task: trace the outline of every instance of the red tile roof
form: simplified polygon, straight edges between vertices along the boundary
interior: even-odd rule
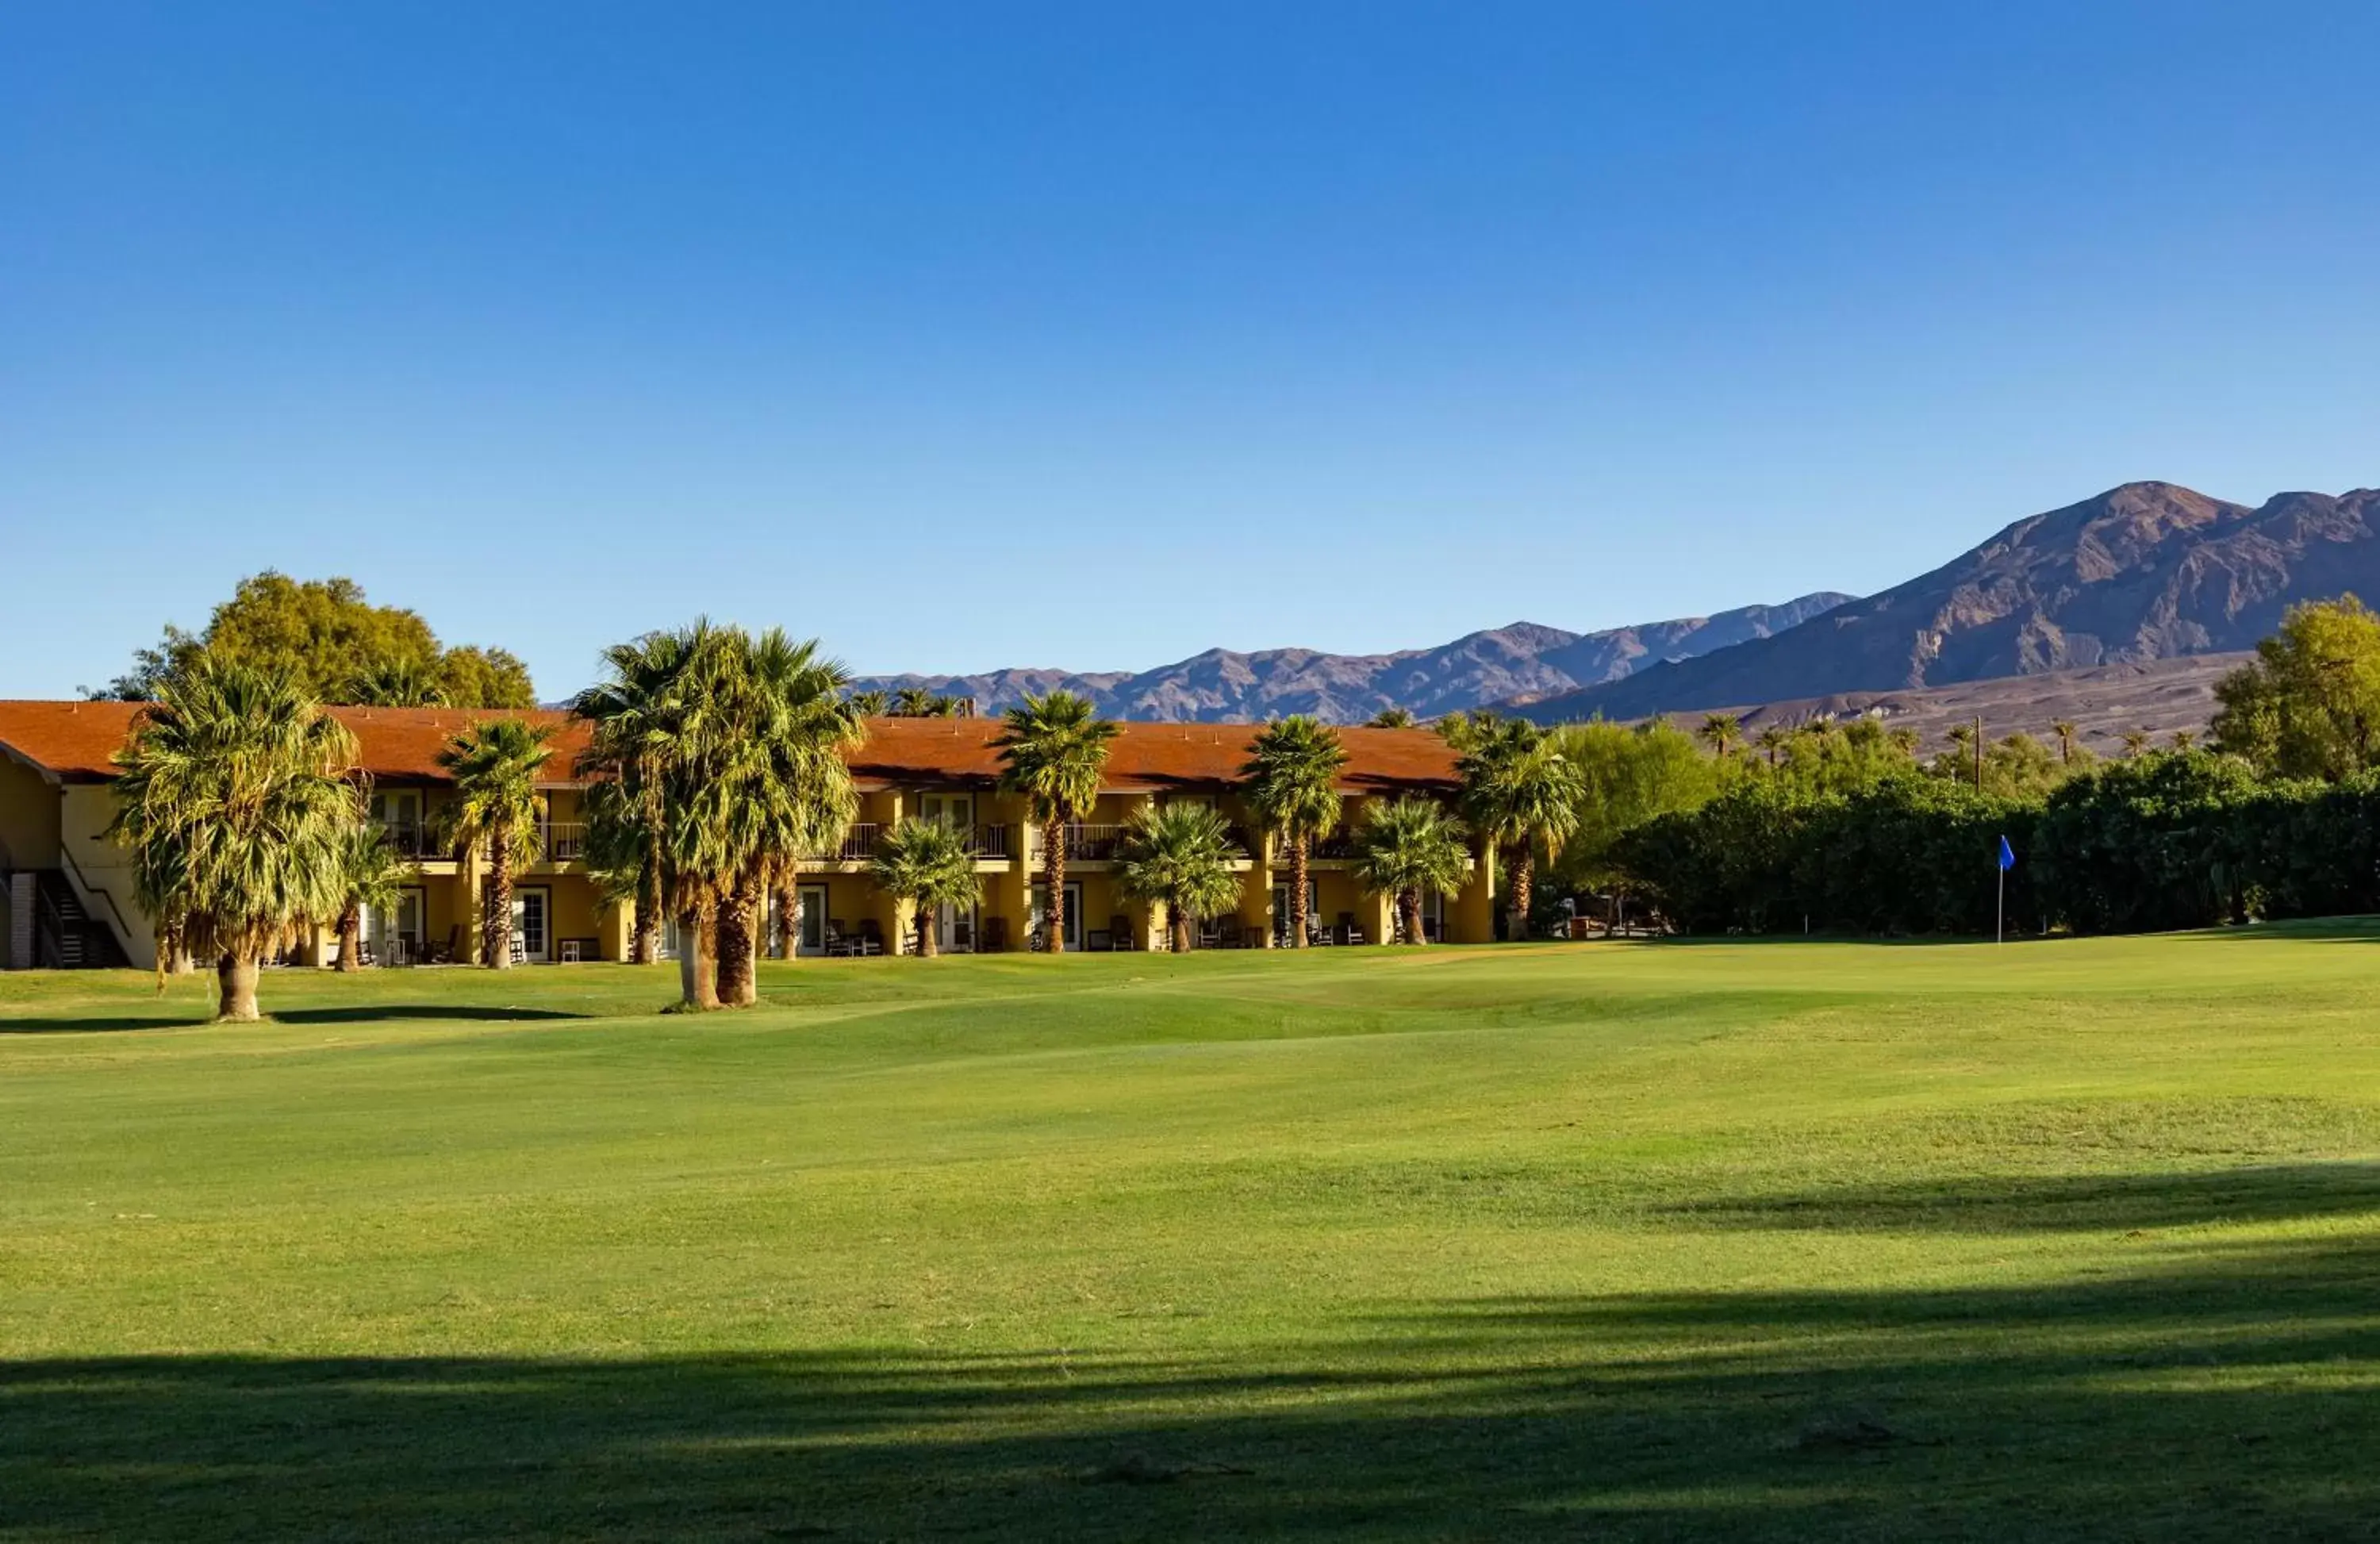
[[[870,719],[868,741],[848,754],[852,769],[864,786],[938,781],[988,784],[999,777],[998,719]],[[63,781],[103,780],[113,774],[109,758],[128,736],[137,703],[0,700],[0,748]],[[1209,787],[1236,782],[1256,726],[1241,724],[1127,723],[1111,747],[1107,782],[1113,788],[1140,791],[1175,787]],[[337,708],[331,711],[357,736],[362,770],[385,781],[443,781],[434,756],[453,735],[475,722],[508,715],[497,711],[429,709]],[[1453,752],[1435,732],[1418,729],[1345,728],[1339,732],[1350,759],[1342,787],[1352,793],[1414,787],[1450,788],[1457,782]],[[519,715],[556,725],[557,772],[586,743],[585,730],[563,713],[540,711]]]

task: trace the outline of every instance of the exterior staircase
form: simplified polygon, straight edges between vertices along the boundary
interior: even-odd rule
[[[62,870],[41,870],[35,874],[35,930],[34,964],[41,967],[65,969],[125,967],[129,962],[113,931],[103,922],[91,917]]]

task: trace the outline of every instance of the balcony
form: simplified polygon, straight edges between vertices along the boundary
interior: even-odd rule
[[[546,822],[540,825],[538,845],[541,861],[553,864],[577,862],[584,858],[586,845],[586,825],[577,822]]]
[[[1068,861],[1100,862],[1117,860],[1132,828],[1124,824],[1069,823],[1063,827]],[[1236,826],[1228,828],[1227,835],[1234,858],[1246,859],[1256,851],[1248,832]],[[1034,845],[1038,861],[1039,845],[1037,831]]]
[[[382,821],[381,828],[394,851],[400,857],[409,860],[438,859],[452,856],[438,847],[423,826],[417,822]]]
[[[833,847],[803,855],[806,861],[829,862],[864,862],[873,858],[885,827],[880,822],[863,822],[850,826],[841,843]],[[978,860],[1003,860],[1012,857],[1011,826],[1002,825],[975,825],[970,832],[972,854]]]

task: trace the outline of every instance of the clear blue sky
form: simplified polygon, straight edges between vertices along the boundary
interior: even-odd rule
[[[815,632],[860,670],[1150,666],[1212,645],[1416,646],[1522,617],[1580,629],[1904,579],[2019,516],[2147,476],[2239,499],[2380,481],[2380,135],[2369,95],[2380,17],[2373,4],[1288,5],[247,3],[14,0],[0,29],[0,695],[58,695],[111,675],[169,618],[194,626],[243,573],[347,574],[459,640],[516,649],[552,696],[582,683],[601,643],[700,614]]]

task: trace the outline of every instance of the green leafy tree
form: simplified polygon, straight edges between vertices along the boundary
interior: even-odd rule
[[[1310,716],[1295,715],[1265,726],[1251,739],[1249,759],[1240,771],[1248,805],[1287,845],[1290,861],[1290,942],[1293,948],[1308,945],[1308,879],[1312,844],[1336,831],[1344,807],[1337,783],[1349,759],[1336,732]]]
[[[1579,768],[1566,757],[1560,741],[1517,719],[1499,725],[1495,735],[1458,760],[1464,806],[1473,825],[1496,850],[1511,853],[1512,937],[1527,938],[1536,862],[1541,851],[1549,862],[1559,859],[1564,842],[1576,831],[1585,786]]]
[[[1186,802],[1142,808],[1130,822],[1120,851],[1119,883],[1124,895],[1162,906],[1172,951],[1187,953],[1193,945],[1194,923],[1231,909],[1239,898],[1240,881],[1232,866],[1239,855],[1224,817],[1211,806]]]
[[[879,888],[897,900],[912,903],[917,922],[919,955],[929,958],[938,954],[936,915],[941,906],[972,907],[981,900],[982,883],[975,866],[970,833],[942,821],[911,818],[903,821],[880,835],[870,865],[871,875]]]
[[[1451,895],[1461,889],[1468,858],[1465,829],[1459,819],[1435,800],[1408,795],[1395,800],[1372,803],[1356,833],[1354,877],[1368,894],[1389,895],[1395,906],[1401,941],[1416,947],[1427,942],[1422,913],[1424,896],[1430,893]]]
[[[1062,953],[1064,930],[1065,824],[1093,808],[1118,725],[1100,717],[1090,699],[1062,688],[1040,696],[1029,695],[1004,712],[1002,732],[992,742],[1002,762],[1002,787],[1025,798],[1030,819],[1041,828],[1044,879],[1049,897],[1045,946],[1050,954]]]
[[[2265,773],[2337,781],[2380,765],[2380,618],[2350,593],[2332,602],[2298,605],[2287,613],[2276,635],[2258,643],[2256,660],[2222,678],[2215,688],[2220,707],[2211,725],[2216,748],[2242,757]]]
[[[537,861],[540,822],[539,775],[553,753],[547,746],[553,730],[515,717],[480,722],[452,738],[438,753],[436,762],[454,781],[454,795],[444,812],[449,838],[462,855],[487,854],[490,873],[482,893],[481,964],[494,969],[510,968],[513,881],[518,869]]]
[[[397,852],[384,827],[368,820],[349,828],[338,846],[341,903],[337,915],[338,970],[349,974],[360,969],[361,924],[365,910],[390,910],[399,903],[403,888],[415,871],[412,864]]]
[[[206,629],[195,635],[168,625],[158,645],[137,651],[132,670],[91,695],[136,701],[153,698],[164,675],[205,654],[223,663],[288,675],[298,689],[321,702],[356,701],[358,689],[395,662],[415,662],[434,680],[444,704],[515,710],[535,705],[528,673],[517,658],[501,650],[443,649],[425,621],[412,610],[371,605],[359,586],[346,577],[301,582],[270,570],[241,580],[231,599],[215,607]]]
[[[129,849],[138,897],[160,924],[160,964],[181,948],[218,960],[219,1019],[233,1022],[257,1021],[259,968],[265,954],[301,924],[337,916],[342,905],[342,844],[364,817],[358,788],[346,777],[354,760],[354,741],[290,675],[198,657],[156,677],[152,700],[115,758],[116,814],[109,831]]]
[[[1694,737],[1665,721],[1653,720],[1634,728],[1601,722],[1569,725],[1551,733],[1565,758],[1578,770],[1581,785],[1574,831],[1564,844],[1557,875],[1568,888],[1602,888],[1622,878],[1611,857],[1625,833],[1664,814],[1697,808],[1716,796],[1731,772],[1730,766],[1700,752]]]

